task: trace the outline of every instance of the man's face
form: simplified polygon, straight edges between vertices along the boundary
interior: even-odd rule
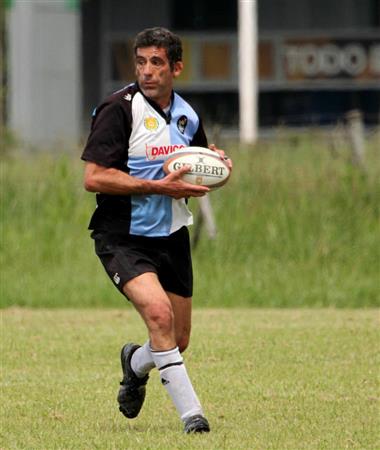
[[[173,79],[181,73],[183,67],[182,62],[176,62],[173,68],[171,68],[166,52],[164,48],[152,46],[153,47],[137,48],[136,50],[135,63],[137,80],[141,89],[145,96],[153,100],[163,108],[169,105],[173,84]]]

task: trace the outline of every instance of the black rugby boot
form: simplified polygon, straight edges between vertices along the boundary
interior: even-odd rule
[[[121,351],[121,362],[123,373],[123,379],[120,383],[121,386],[118,395],[117,400],[119,404],[119,410],[128,418],[135,418],[139,414],[145,398],[146,390],[145,386],[150,375],[146,375],[142,378],[138,378],[133,371],[130,364],[132,355],[141,346],[131,343],[124,345]]]
[[[210,430],[209,424],[207,420],[204,416],[200,415],[195,415],[185,420],[184,432],[187,433],[200,433],[209,432]]]

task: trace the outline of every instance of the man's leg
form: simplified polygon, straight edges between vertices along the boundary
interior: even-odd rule
[[[179,349],[180,353],[184,352],[188,346],[190,337],[191,327],[191,319],[192,299],[188,297],[183,297],[173,293],[166,292],[171,302],[174,316],[175,337],[176,343]],[[131,358],[131,368],[137,376],[142,378],[150,372],[155,366],[155,364],[152,357],[150,340],[148,338],[148,341],[134,352]]]
[[[152,273],[145,273],[127,282],[124,288],[125,292],[141,315],[148,329],[150,341],[152,358],[160,373],[161,379],[173,401],[181,418],[185,423],[185,432],[209,431],[208,423],[203,417],[203,412],[199,401],[192,386],[177,345],[177,339],[182,351],[186,348],[188,343],[191,325],[191,301],[175,294],[165,292],[160,284],[156,274]],[[197,417],[195,421],[190,419]]]
[[[148,272],[134,278],[127,282],[123,289],[125,293],[131,301],[139,313],[146,324],[152,349],[163,350],[172,348],[176,346],[174,320],[174,314],[170,299],[162,287],[156,274],[152,272]]]
[[[169,298],[171,303],[174,316],[175,340],[180,352],[184,352],[188,346],[190,338],[191,328],[192,298],[188,297],[183,297],[176,294],[170,292],[166,292]]]

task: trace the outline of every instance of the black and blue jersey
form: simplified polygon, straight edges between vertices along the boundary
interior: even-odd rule
[[[190,105],[180,96],[173,91],[170,108],[166,113],[154,102],[145,97],[136,83],[124,88],[108,97],[94,112],[90,135],[82,155],[83,160],[94,162],[102,166],[116,168],[138,178],[157,180],[164,177],[163,166],[165,160],[177,150],[187,146],[198,146],[207,147],[207,140],[199,117]],[[192,224],[192,215],[187,206],[185,199],[177,200],[171,197],[162,195],[119,195],[97,194],[97,207],[92,217],[89,229],[105,230],[143,236],[153,237],[168,236],[183,227]]]

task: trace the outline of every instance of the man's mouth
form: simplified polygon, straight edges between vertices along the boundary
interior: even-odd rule
[[[143,82],[143,87],[146,88],[154,88],[158,85],[154,82]]]

